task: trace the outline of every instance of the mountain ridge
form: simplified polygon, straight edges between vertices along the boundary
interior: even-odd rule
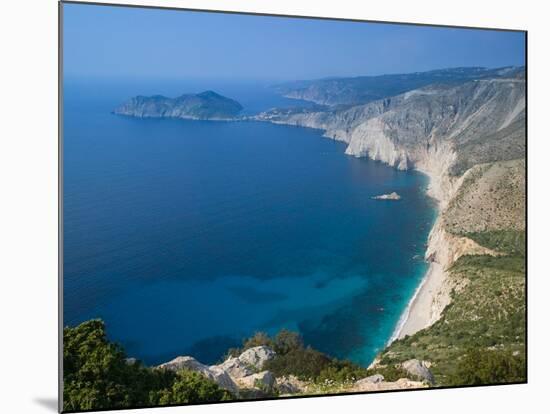
[[[292,81],[274,85],[274,89],[285,97],[309,101],[323,105],[357,105],[400,94],[432,84],[457,84],[476,79],[520,76],[525,70],[523,66],[506,66],[497,68],[471,67],[463,67],[439,69],[428,71],[394,74],[346,77],[335,77],[311,80]]]

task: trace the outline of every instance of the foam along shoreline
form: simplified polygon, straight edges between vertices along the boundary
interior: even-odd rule
[[[413,296],[402,315],[394,331],[387,344],[388,346],[395,340],[404,338],[405,336],[413,334],[431,325],[432,321],[432,305],[435,297],[445,279],[445,274],[443,265],[432,261],[424,277],[418,286]]]
[[[428,243],[425,255],[425,260],[429,260],[430,264],[426,272],[401,316],[387,344],[388,347],[393,341],[415,333],[431,325],[438,320],[443,310],[450,301],[449,289],[445,288],[448,281],[446,270],[448,263],[448,246],[442,224],[442,214],[448,201],[460,185],[461,179],[456,183],[451,183],[446,173],[448,167],[454,158],[454,154],[444,150],[440,157],[432,155],[425,158],[423,163],[415,169],[429,176],[429,184],[426,193],[438,203],[436,219],[428,237]]]

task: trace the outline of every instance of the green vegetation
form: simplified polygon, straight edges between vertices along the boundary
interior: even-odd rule
[[[526,235],[524,231],[508,230],[496,230],[491,231],[470,233],[463,233],[462,235],[471,239],[481,245],[497,251],[511,255],[525,256],[526,240]]]
[[[524,355],[519,355],[515,356],[508,351],[503,351],[472,349],[459,360],[456,371],[451,377],[449,381],[451,385],[473,385],[492,384],[506,382],[521,382],[525,380],[526,376],[526,363]]]
[[[444,311],[440,320],[430,327],[395,342],[381,354],[381,365],[393,365],[412,358],[428,360],[433,363],[432,369],[437,385],[459,385],[516,382],[525,380],[525,279],[524,234],[516,231],[496,231],[468,235],[480,244],[507,254],[502,256],[461,256],[450,269],[450,276],[456,287],[451,296],[453,300]]]
[[[273,338],[262,332],[257,332],[250,338],[243,340],[243,349],[235,349],[231,351],[232,355],[236,355],[249,348],[257,346],[269,346],[277,353],[272,360],[266,362],[265,369],[270,371],[277,377],[293,375],[302,380],[318,382],[328,381],[345,382],[357,379],[366,376],[367,370],[349,361],[336,359],[305,345],[301,336],[297,333],[283,329]]]
[[[64,410],[69,411],[139,407],[169,404],[183,404],[201,401],[217,401],[229,398],[228,392],[220,389],[218,385],[202,376],[183,371],[176,374],[170,371],[147,368],[136,362],[128,362],[121,347],[108,341],[106,337],[105,326],[101,320],[91,320],[73,328],[66,327],[63,334],[64,400]]]
[[[375,369],[368,370],[368,376],[376,374],[379,374],[383,376],[385,381],[393,382],[398,380],[402,378],[408,378],[414,380],[422,381],[422,379],[413,376],[400,366],[388,365],[383,367],[379,367]]]
[[[185,370],[181,370],[173,383],[171,388],[160,391],[159,405],[180,404],[187,404],[222,401],[225,400],[230,400],[232,397],[230,393],[222,389],[215,383],[207,379],[199,373]]]
[[[233,356],[234,357],[239,355],[247,349],[259,346],[266,346],[274,350],[278,354],[286,354],[293,350],[303,348],[303,340],[299,334],[285,329],[280,330],[276,336],[272,338],[265,332],[256,332],[252,337],[243,339],[243,346],[240,348],[233,348],[229,349],[224,359],[229,356]]]

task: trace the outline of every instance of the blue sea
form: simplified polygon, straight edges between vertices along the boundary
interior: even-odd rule
[[[201,82],[90,80],[86,82],[65,78],[64,91],[63,152],[64,324],[71,326],[92,318],[104,319],[110,339],[123,345],[128,355],[154,365],[180,355],[192,355],[204,363],[216,363],[227,350],[258,330],[274,334],[284,327],[301,333],[306,343],[330,355],[368,365],[388,340],[428,266],[422,259],[428,234],[435,216],[435,207],[425,194],[428,178],[414,171],[399,171],[377,162],[345,156],[345,145],[322,137],[319,130],[257,122],[224,122],[165,119],[139,119],[114,115],[110,111],[132,95],[164,94],[168,96],[211,89],[238,100],[250,114],[276,106],[308,105],[279,97],[259,84],[214,84]],[[400,201],[371,200],[372,196],[396,191],[403,197]]]

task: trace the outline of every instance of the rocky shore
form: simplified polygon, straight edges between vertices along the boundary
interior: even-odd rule
[[[266,363],[274,358],[276,354],[272,349],[266,346],[256,346],[246,350],[236,357],[230,357],[220,364],[210,366],[203,364],[190,356],[180,356],[158,366],[154,369],[168,370],[176,372],[183,369],[199,373],[239,398],[261,398],[275,395],[284,396],[326,393],[328,387],[335,385],[330,383],[319,384],[309,380],[302,380],[292,375],[277,377],[271,372],[265,369]],[[433,376],[425,362],[412,359],[400,365],[403,370],[409,377],[405,376],[394,381],[386,381],[383,375],[375,374],[346,383],[338,385],[338,392],[365,392],[422,388],[429,387],[433,382]]]

